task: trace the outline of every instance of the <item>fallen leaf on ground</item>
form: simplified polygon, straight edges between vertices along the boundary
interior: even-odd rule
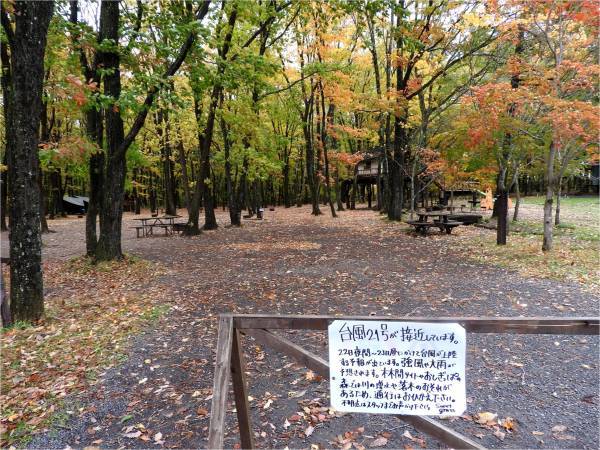
[[[142,433],[140,432],[142,431],[134,431],[136,432],[124,433],[123,435],[124,437],[129,438],[131,439],[140,437]]]
[[[503,432],[499,430],[496,430],[494,433],[494,434],[499,440],[503,441],[505,437],[506,433]]]
[[[475,422],[480,424],[482,425],[491,426],[496,424],[496,419],[498,415],[494,413],[488,412],[481,412],[476,415]]]
[[[506,418],[500,421],[500,425],[508,431],[511,431],[515,429],[515,422],[513,418],[511,417],[506,417]]]
[[[377,447],[382,447],[386,445],[388,441],[388,439],[382,436],[381,436],[377,438],[370,443],[369,446],[374,448]]]

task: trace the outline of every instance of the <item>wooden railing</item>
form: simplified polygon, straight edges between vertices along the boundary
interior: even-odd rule
[[[255,448],[248,401],[248,388],[245,376],[245,365],[241,343],[241,334],[249,335],[259,343],[291,357],[325,378],[329,378],[329,365],[327,361],[270,330],[326,330],[333,320],[359,320],[448,323],[459,323],[470,333],[524,334],[579,335],[600,335],[600,319],[587,317],[567,318],[482,318],[460,317],[431,318],[421,317],[366,316],[270,315],[261,314],[251,315],[222,314],[219,318],[218,337],[208,448],[213,449],[223,448],[224,429],[230,376],[232,380],[242,448],[247,449]],[[433,419],[425,416],[397,415],[401,419],[452,448],[463,449],[483,449],[479,444]]]

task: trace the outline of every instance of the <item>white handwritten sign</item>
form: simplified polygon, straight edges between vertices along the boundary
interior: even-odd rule
[[[387,413],[413,415],[461,415],[466,408],[465,366],[466,333],[463,327],[455,323],[432,323],[335,320],[328,328],[331,399],[331,404],[336,410],[348,412]]]

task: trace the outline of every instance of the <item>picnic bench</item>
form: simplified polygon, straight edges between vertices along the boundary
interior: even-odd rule
[[[415,228],[416,232],[425,235],[430,228],[438,228],[442,232],[446,231],[446,234],[450,234],[454,228],[463,224],[463,222],[448,219],[449,212],[445,211],[432,211],[428,212],[418,212],[417,214],[419,217],[417,221],[407,221],[406,223]],[[434,219],[432,222],[428,220],[430,217]]]
[[[136,238],[153,236],[155,228],[164,230],[165,236],[168,236],[173,234],[175,227],[175,219],[182,216],[174,215],[165,215],[161,216],[157,216],[141,218],[135,218],[133,219],[142,223],[131,228],[136,229]]]

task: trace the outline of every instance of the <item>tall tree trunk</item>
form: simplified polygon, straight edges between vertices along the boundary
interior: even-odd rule
[[[205,217],[205,221],[203,229],[210,230],[218,228],[216,217],[214,211],[214,202],[211,187],[207,182],[211,178],[210,148],[212,144],[212,139],[216,112],[219,98],[221,94],[221,87],[217,84],[213,89],[210,107],[206,125],[202,136],[201,147],[201,157],[200,178],[199,182],[202,192]]]
[[[9,243],[10,247],[11,311],[13,320],[36,321],[42,317],[44,310],[42,268],[41,264],[42,248],[40,229],[40,192],[37,185],[39,168],[38,145],[44,73],[44,58],[48,28],[53,12],[54,2],[35,2],[19,1],[14,4],[15,12],[15,25],[14,36],[10,26],[5,29],[10,44],[12,77],[10,109],[11,122],[14,126],[14,144],[8,153],[8,175],[10,211],[10,228]]]
[[[328,153],[328,145],[330,141],[327,131],[328,124],[333,124],[333,122],[335,111],[335,103],[330,102],[328,110],[326,112],[325,103],[325,96],[322,81],[320,81],[321,111],[322,116],[321,119],[321,141],[324,154],[324,169],[325,183],[326,199],[329,204],[332,217],[337,217],[331,195],[330,176]]]
[[[168,113],[165,109],[161,108],[157,113],[156,120],[158,138],[161,143],[161,158],[162,158],[164,198],[165,213],[168,215],[176,215],[174,175],[174,171],[172,157],[172,149],[170,139],[170,128],[169,124]]]
[[[343,205],[342,196],[342,189],[341,184],[339,178],[339,164],[336,168],[334,180],[335,182],[335,188],[336,196],[337,210],[339,211],[343,211],[345,210]]]
[[[517,176],[515,180],[515,193],[516,197],[515,200],[515,204],[513,216],[513,220],[514,222],[518,221],[519,210],[521,201],[520,186],[519,177]]]
[[[497,211],[498,215],[497,220],[497,245],[506,245],[507,240],[508,228],[508,222],[507,218],[508,214],[508,195],[507,191],[503,185],[499,190],[496,201],[497,205]]]
[[[562,191],[562,177],[558,178],[557,187],[556,198],[555,219],[554,223],[556,226],[560,225],[560,207]]]
[[[382,171],[383,160],[382,156],[386,153],[386,127],[384,119],[385,115],[384,112],[380,113],[378,118],[379,124],[378,134],[379,138],[379,145],[381,149],[381,155],[378,160],[377,185],[377,195],[376,200],[377,204],[376,208],[379,212],[384,209],[384,197],[382,188],[384,181]],[[382,91],[381,80],[375,33],[375,25],[373,21],[373,13],[367,10],[365,13],[367,21],[369,37],[369,49],[371,56],[375,81],[376,92],[379,99],[382,99]]]
[[[200,174],[194,168],[193,159],[191,162],[191,172],[192,178],[195,182],[194,190],[191,197],[188,209],[188,222],[184,234],[190,236],[200,234],[201,231],[199,227],[199,215],[202,193],[202,186],[200,183]],[[196,125],[198,140],[198,147],[196,150],[196,154],[198,161],[201,161],[202,134],[200,130],[201,125],[202,113],[201,109],[202,103],[201,94],[195,90],[193,90],[193,99],[194,113],[196,121]]]
[[[105,156],[103,150],[99,150],[90,156],[89,167],[89,173],[90,187],[88,207],[86,218],[86,252],[87,256],[94,257],[96,253],[97,240],[97,220],[99,212],[102,192],[104,183],[104,174],[103,172]],[[102,140],[102,134],[101,117],[96,117],[97,121],[95,126],[99,128],[99,133],[96,137],[96,140]],[[90,125],[89,120],[91,115],[88,115],[88,123],[86,126],[89,131]]]
[[[319,203],[318,189],[317,184],[315,170],[315,158],[311,132],[310,131],[310,125],[306,121],[310,120],[310,114],[303,124],[303,130],[305,139],[306,151],[306,170],[312,206],[312,214],[316,216],[322,214],[320,210]]]
[[[508,230],[508,198],[507,175],[511,153],[511,147],[514,145],[511,133],[506,133],[502,145],[502,153],[499,168],[499,172],[497,184],[497,244],[506,246]],[[515,49],[515,57],[518,59],[523,52],[523,46],[522,41],[525,33],[520,29]],[[511,89],[517,89],[520,84],[520,73],[515,73],[511,78]],[[510,104],[508,110],[509,115],[514,117],[516,109],[516,104]]]
[[[307,182],[310,193],[310,198],[312,206],[312,215],[320,215],[321,213],[319,206],[319,191],[316,178],[315,167],[315,155],[314,151],[312,129],[313,111],[315,100],[314,89],[312,85],[309,93],[305,82],[302,80],[301,85],[304,107],[302,115],[302,128],[305,141],[306,172]],[[302,77],[304,75],[304,68],[305,64],[303,51],[300,51],[300,64]]]
[[[390,164],[389,176],[390,188],[390,197],[388,211],[388,219],[398,221],[402,220],[402,215],[405,172],[405,154],[408,143],[408,139],[406,127],[406,122],[408,115],[408,107],[403,104],[405,90],[407,79],[410,74],[405,75],[401,67],[396,68],[396,102],[397,110],[394,116],[394,147],[393,158]],[[396,44],[396,53],[398,58],[402,58],[403,44],[403,35],[397,31]],[[397,28],[400,28],[403,19],[402,15],[398,15],[397,20]],[[400,7],[404,10],[404,2],[401,0]]]
[[[179,162],[181,166],[182,177],[181,181],[183,185],[185,205],[187,210],[191,209],[190,208],[191,192],[190,194],[189,180],[187,170],[187,161],[184,147],[183,140],[180,133],[178,144],[178,152]]]
[[[223,144],[225,156],[225,178],[227,198],[230,220],[230,224],[233,226],[241,226],[241,210],[238,206],[236,193],[233,179],[232,179],[230,155],[231,142],[229,136],[229,130],[224,117],[222,115],[221,120],[221,129],[223,137]]]
[[[291,148],[288,151],[287,143],[284,149],[283,162],[284,165],[282,169],[283,175],[283,183],[282,190],[284,207],[287,208],[291,207],[290,188],[289,186],[290,182],[290,178],[289,174],[290,170],[290,166],[289,155]]]
[[[42,234],[48,233],[50,232],[46,218],[47,208],[47,194],[45,191],[44,172],[40,164],[38,175],[38,187],[40,191],[40,225]],[[40,137],[39,144],[46,144],[50,142],[50,133],[52,126],[49,122],[48,117],[47,99],[43,99],[42,104],[42,110],[40,120]],[[46,69],[44,81],[47,81],[49,77],[49,71]]]
[[[390,196],[388,210],[388,219],[398,221],[402,220],[403,195],[404,191],[404,152],[407,143],[407,139],[405,127],[403,121],[400,117],[395,117],[394,155],[390,165],[390,174],[389,178],[390,186]]]
[[[38,180],[37,182],[40,193],[40,199],[39,203],[40,209],[40,230],[42,234],[50,232],[47,221],[46,216],[47,208],[46,203],[46,199],[47,195],[45,193],[44,186],[43,171],[41,167],[39,167],[38,174]]]
[[[120,68],[120,58],[118,49],[115,45],[106,48],[101,52],[100,59],[106,72],[104,76],[104,95],[111,99],[113,103],[106,108],[104,112],[106,126],[105,126],[107,146],[106,161],[104,173],[104,184],[102,192],[100,218],[100,235],[96,247],[95,255],[98,260],[114,260],[123,258],[121,245],[122,210],[126,170],[126,159],[121,147],[125,139],[123,121],[116,103],[120,96],[121,91]],[[106,0],[101,3],[100,32],[100,42],[111,40],[115,43],[119,43],[119,22],[120,18],[119,3]]]
[[[545,251],[549,251],[552,249],[553,239],[553,229],[552,212],[554,192],[554,186],[555,182],[554,177],[554,164],[556,153],[556,149],[553,140],[550,144],[550,148],[547,156],[545,172],[546,196],[544,206],[544,230],[542,250]]]
[[[200,150],[200,164],[199,177],[196,181],[196,188],[194,198],[192,202],[192,213],[195,215],[199,209],[199,195],[202,193],[205,216],[205,222],[203,228],[206,230],[216,229],[218,226],[214,211],[214,202],[210,184],[206,182],[211,176],[210,152],[213,136],[216,113],[223,89],[220,79],[223,75],[225,70],[225,63],[230,47],[234,29],[237,18],[237,9],[235,6],[229,14],[226,33],[224,37],[222,46],[218,50],[220,61],[217,68],[217,74],[211,94],[208,114],[206,124],[199,138]],[[198,219],[194,217],[190,217],[188,225],[189,234],[197,234],[198,230]],[[199,111],[199,106],[196,105],[195,110]],[[219,29],[224,25],[220,24]]]
[[[296,168],[299,166],[297,182],[296,203],[296,207],[302,207],[304,201],[305,183],[304,164],[304,160],[301,154],[296,164]]]

